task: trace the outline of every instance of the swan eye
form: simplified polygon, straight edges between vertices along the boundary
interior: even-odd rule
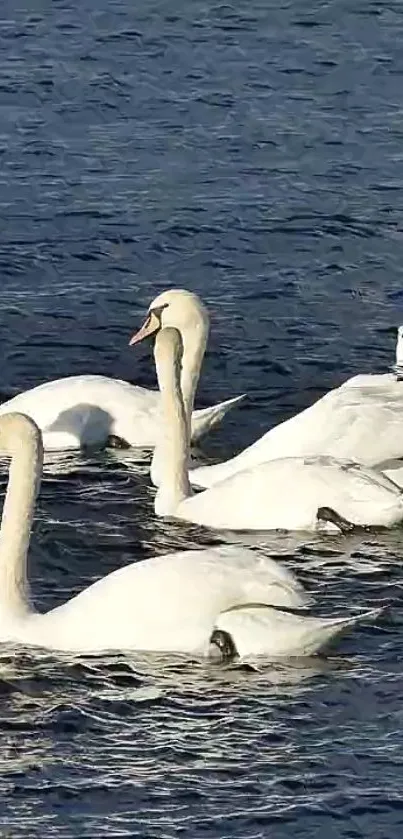
[[[153,315],[157,318],[159,324],[159,328],[161,328],[162,324],[161,323],[162,313],[169,305],[168,303],[157,307],[150,309],[149,316],[147,322],[147,326],[149,323]]]

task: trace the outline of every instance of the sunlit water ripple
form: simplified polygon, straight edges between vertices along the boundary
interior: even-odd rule
[[[163,0],[56,0],[45,10],[24,0],[4,0],[0,23],[0,234],[2,399],[51,377],[94,371],[153,386],[155,379],[148,348],[127,349],[127,340],[151,299],[166,286],[184,286],[199,291],[211,309],[212,331],[200,393],[201,405],[246,390],[250,398],[195,455],[202,460],[224,458],[356,371],[386,370],[393,360],[394,327],[402,321],[403,168],[402,141],[403,8],[397,0],[310,0],[240,0],[236,5]],[[180,657],[114,656],[79,658],[3,648],[0,658],[0,833],[12,837],[186,837],[400,839],[402,828],[402,532],[348,538],[219,534],[154,519],[147,456],[124,451],[47,457],[31,552],[32,587],[37,606],[48,609],[121,564],[169,550],[234,541],[261,549],[291,566],[315,596],[320,614],[390,603],[390,610],[379,626],[356,630],[329,661],[299,661],[277,666],[255,661],[255,668],[221,667]],[[1,463],[1,490],[7,474]]]

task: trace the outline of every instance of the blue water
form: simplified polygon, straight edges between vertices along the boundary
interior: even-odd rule
[[[96,371],[151,386],[156,382],[149,349],[128,350],[127,341],[152,298],[165,287],[184,286],[200,293],[212,314],[212,332],[200,392],[200,405],[246,390],[250,398],[203,447],[200,458],[224,458],[356,371],[385,371],[393,360],[396,325],[403,321],[403,8],[399,0],[248,0],[234,4],[173,0],[56,0],[46,5],[26,0],[3,0],[0,11],[0,270],[1,398],[57,376]],[[330,612],[393,601],[390,616],[379,627],[357,630],[327,664],[312,660],[250,672],[181,659],[138,656],[78,659],[3,649],[0,658],[0,833],[12,837],[103,837],[247,839],[400,839],[403,826],[402,639],[402,536],[397,532],[379,537],[326,540],[283,537],[256,540],[269,555],[282,557],[318,597],[319,609]],[[112,451],[88,456],[48,457],[32,543],[31,574],[36,604],[47,609],[121,564],[175,548],[218,543],[219,537],[196,528],[154,521],[146,462],[138,463],[132,453]]]

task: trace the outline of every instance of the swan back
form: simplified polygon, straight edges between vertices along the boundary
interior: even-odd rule
[[[236,473],[205,491],[183,502],[177,513],[184,519],[219,529],[260,530],[282,529],[315,531],[317,524],[317,512],[320,507],[327,506],[337,511],[341,516],[357,525],[391,526],[403,519],[403,495],[399,487],[385,476],[348,461],[343,461],[325,456],[283,458],[269,461]]]
[[[205,652],[216,620],[220,612],[237,606],[258,603],[289,608],[302,608],[309,604],[309,598],[292,573],[285,567],[258,552],[237,546],[226,545],[204,549],[188,550],[154,557],[122,567],[96,582],[69,601],[30,623],[28,640],[44,646],[81,651],[99,651],[109,649],[135,649],[167,651]]]

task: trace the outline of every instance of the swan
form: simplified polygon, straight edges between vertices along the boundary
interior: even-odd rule
[[[86,446],[105,445],[110,437],[115,437],[132,447],[154,448],[159,420],[159,392],[100,375],[79,375],[47,382],[15,396],[0,406],[0,416],[12,412],[24,413],[32,418],[42,431],[45,450],[59,450],[76,449]],[[186,304],[192,313],[190,318],[183,317],[183,337],[185,349],[183,358],[182,381],[185,403],[192,412],[191,427],[193,443],[198,440],[220,422],[228,411],[244,399],[244,394],[204,409],[193,411],[194,398],[209,331],[209,318],[207,310],[200,300],[189,292],[179,292],[171,291],[172,302],[179,293],[176,309],[181,315],[181,306],[186,315]],[[147,319],[148,325],[158,323],[158,309],[153,309]],[[137,340],[143,340],[151,328],[145,324],[139,332]],[[137,343],[135,335],[131,343]]]
[[[402,463],[388,467],[389,463],[403,457],[403,327],[399,327],[394,372],[383,374],[363,374],[352,377],[326,394],[312,405],[298,414],[272,428],[256,441],[233,458],[215,465],[203,466],[190,470],[190,480],[193,485],[207,488],[239,472],[270,460],[292,456],[328,455],[338,459],[351,459],[365,466],[376,467],[403,485]]]
[[[197,495],[192,495],[188,474],[188,429],[180,382],[180,367],[182,344],[180,332],[172,327],[165,327],[157,333],[154,350],[157,374],[165,420],[160,426],[160,437],[155,448],[153,458],[159,483],[155,499],[155,513],[161,516],[171,516],[218,529],[245,530],[260,530],[281,529],[290,530],[343,529],[340,525],[377,526],[392,526],[403,519],[403,495],[401,488],[383,474],[348,461],[342,461],[328,456],[290,457],[269,461],[237,473]]]
[[[41,432],[32,419],[21,414],[13,413],[0,418],[0,445],[11,457],[8,486],[4,503],[0,531],[0,642],[82,653],[135,649],[152,651],[193,653],[203,655],[218,651],[222,657],[260,653],[273,656],[312,654],[324,648],[360,621],[376,619],[383,610],[375,609],[350,617],[324,619],[283,611],[280,607],[302,610],[309,600],[293,574],[272,560],[251,550],[228,546],[177,552],[144,560],[119,569],[98,580],[66,603],[42,614],[35,611],[30,602],[27,579],[27,556],[36,497],[41,481],[43,450]]]

